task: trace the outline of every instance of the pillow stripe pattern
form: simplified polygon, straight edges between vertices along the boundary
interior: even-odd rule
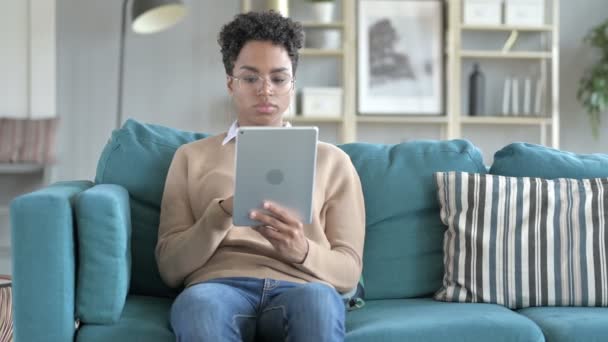
[[[497,303],[514,309],[535,306],[608,306],[608,267],[607,263],[608,241],[608,178],[588,179],[563,179],[549,180],[537,178],[511,177],[455,172],[435,173],[441,210],[441,219],[448,227],[444,236],[444,272],[443,286],[435,295],[435,299],[444,301]]]

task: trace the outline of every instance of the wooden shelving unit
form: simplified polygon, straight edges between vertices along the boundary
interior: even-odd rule
[[[315,123],[341,123],[344,119],[340,116],[324,117],[304,116],[298,115],[296,116],[292,116],[286,117],[287,121],[294,123],[308,123],[306,124]]]
[[[344,49],[320,49],[304,48],[300,50],[300,55],[305,56],[316,56],[323,57],[323,56],[327,57],[331,56],[338,57],[342,57],[345,53]]]
[[[45,166],[41,164],[29,163],[0,163],[0,175],[9,174],[29,174],[33,173],[44,172]]]
[[[552,54],[549,52],[527,52],[525,51],[521,52],[517,51],[513,52],[487,51],[462,50],[459,54],[461,58],[496,59],[533,59],[531,60],[540,59],[548,59],[552,58]]]
[[[343,0],[339,9],[341,13],[341,20],[328,23],[309,21],[301,22],[305,29],[339,29],[342,34],[342,49],[313,49],[305,48],[300,51],[303,58],[311,57],[320,58],[338,58],[342,64],[340,84],[343,88],[343,113],[338,116],[327,117],[289,116],[288,120],[296,124],[337,124],[340,134],[339,143],[357,141],[358,131],[363,130],[371,125],[436,125],[440,130],[442,139],[468,138],[462,134],[463,127],[484,129],[506,126],[526,126],[539,127],[540,143],[559,148],[559,0],[547,0],[551,5],[550,23],[539,26],[504,25],[463,25],[462,10],[463,0],[446,0],[448,24],[446,30],[446,85],[445,116],[381,115],[357,115],[356,104],[357,71],[356,62],[356,23],[357,1]],[[462,112],[463,91],[462,86],[462,63],[471,59],[488,60],[516,60],[537,63],[542,72],[542,78],[551,81],[547,88],[547,110],[542,117],[522,116],[483,116],[471,117]],[[502,51],[470,49],[463,49],[462,38],[466,32],[483,33],[507,33],[512,32],[545,35],[550,38],[551,44],[545,51]],[[251,0],[242,0],[244,11],[251,9]]]
[[[461,31],[504,31],[511,32],[509,31],[532,32],[550,32],[554,30],[554,26],[550,25],[534,26],[524,26],[502,25],[470,25],[465,24],[461,25]]]
[[[537,126],[539,130],[540,144],[559,148],[559,0],[547,0],[547,4],[551,10],[548,16],[551,23],[538,26],[496,25],[469,25],[463,24],[463,0],[448,0],[448,30],[447,34],[448,78],[448,94],[447,98],[448,138],[462,138],[462,126],[484,126],[484,130],[489,127],[516,126]],[[500,115],[488,116],[469,116],[462,112],[462,102],[464,98],[462,86],[463,72],[462,68],[463,60],[483,59],[527,60],[531,63],[538,63],[541,77],[547,86],[545,92],[547,99],[545,103],[543,116],[504,116]],[[543,41],[550,41],[545,50],[541,51],[499,51],[473,50],[463,49],[463,35],[467,32],[492,32],[517,33],[522,32],[542,35]]]
[[[301,23],[304,28],[328,29],[344,29],[345,26],[343,22],[337,22],[325,23],[306,21],[301,22]]]
[[[445,116],[410,116],[380,115],[366,115],[364,116],[357,116],[357,122],[362,123],[372,123],[381,124],[385,123],[406,124],[446,124],[449,122]]]
[[[534,117],[512,116],[497,116],[466,116],[462,117],[461,122],[463,124],[494,125],[546,125],[551,123],[551,119],[543,117]]]

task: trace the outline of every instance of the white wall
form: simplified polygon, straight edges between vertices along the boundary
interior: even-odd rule
[[[209,1],[191,0],[186,2],[189,12],[186,20],[168,31],[150,36],[129,35],[127,39],[124,109],[125,115],[143,121],[167,125],[182,129],[216,133],[224,130],[232,119],[224,87],[224,74],[216,38],[222,24],[230,20],[240,7],[241,0],[214,1],[211,7]],[[121,1],[69,0],[58,0],[57,16],[58,38],[58,105],[61,119],[60,134],[60,162],[55,171],[56,179],[93,179],[99,154],[114,126],[120,15]],[[591,60],[591,53],[581,42],[582,36],[592,27],[608,17],[608,11],[605,0],[585,0],[581,1],[561,0],[561,85],[560,100],[562,117],[561,136],[563,149],[584,153],[599,152],[608,153],[608,116],[604,115],[601,140],[596,141],[591,138],[588,120],[575,98],[576,89],[581,73]],[[474,143],[481,143],[495,150],[510,141],[525,139],[538,133],[516,130],[490,134],[470,134]],[[382,139],[398,142],[409,136],[392,127],[370,125],[367,130],[359,133],[365,140]],[[426,126],[411,135],[416,138],[437,138],[438,131]]]
[[[578,87],[578,82],[584,72],[597,58],[597,52],[590,49],[587,45],[582,43],[583,38],[591,28],[600,24],[608,19],[608,3],[604,0],[591,0],[573,1],[561,0],[562,12],[560,77],[562,81],[561,85],[560,98],[562,117],[562,126],[561,130],[562,142],[562,148],[579,153],[592,153],[597,152],[608,153],[608,113],[603,113],[599,139],[594,139],[591,134],[591,128],[588,117],[576,99],[576,94]]]
[[[44,118],[56,116],[56,59],[55,0],[0,0],[0,118]],[[14,174],[0,173],[0,274],[10,273],[10,243],[8,205],[9,201],[19,194],[33,190],[43,185],[45,180],[43,172],[23,174]]]
[[[55,0],[0,0],[0,43],[0,90],[0,117],[15,117],[19,118],[36,117],[51,117],[56,115],[56,65],[55,50],[56,46],[55,33]]]

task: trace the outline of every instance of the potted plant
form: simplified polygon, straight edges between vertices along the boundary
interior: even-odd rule
[[[593,135],[596,139],[599,135],[599,130],[601,119],[601,115],[608,110],[608,19],[605,22],[591,30],[584,38],[584,42],[595,48],[600,49],[600,56],[598,61],[590,68],[584,74],[579,83],[579,87],[577,97],[589,115],[591,123]]]

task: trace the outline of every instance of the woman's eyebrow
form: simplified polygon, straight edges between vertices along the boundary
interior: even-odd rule
[[[287,72],[289,71],[289,68],[285,67],[280,67],[278,68],[273,68],[270,73]],[[244,65],[245,66],[241,66],[240,69],[248,70],[254,72],[259,73],[259,71],[256,67]]]

